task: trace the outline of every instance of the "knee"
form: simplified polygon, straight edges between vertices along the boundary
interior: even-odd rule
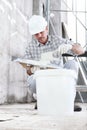
[[[75,60],[69,60],[65,63],[64,68],[69,69],[71,69],[74,70],[77,74],[79,69],[78,62]]]

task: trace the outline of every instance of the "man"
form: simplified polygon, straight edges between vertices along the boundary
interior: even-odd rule
[[[33,39],[32,40],[29,44],[29,45],[26,49],[25,58],[35,60],[53,60],[53,59],[50,58],[54,58],[53,62],[57,64],[60,68],[61,67],[74,70],[77,74],[78,76],[78,63],[74,60],[70,60],[68,61],[63,65],[62,59],[60,58],[63,53],[67,53],[67,52],[71,54],[71,53],[76,55],[81,54],[85,53],[84,52],[83,48],[78,44],[74,44],[73,42],[68,39],[64,39],[58,36],[49,36],[48,33],[47,21],[41,16],[37,15],[34,15],[30,18],[29,23],[29,30],[31,35],[33,35]],[[36,82],[34,78],[33,80],[34,67],[33,69],[31,65],[27,70],[28,76],[29,74],[28,79],[28,85],[30,89],[33,94],[36,93]],[[56,58],[56,63],[55,61]],[[58,63],[57,61],[58,58]],[[33,70],[33,74],[32,72]]]

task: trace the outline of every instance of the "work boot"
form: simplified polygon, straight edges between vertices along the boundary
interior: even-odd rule
[[[78,112],[82,111],[82,108],[80,106],[76,105],[74,105],[74,112]]]
[[[37,103],[36,101],[34,109],[37,109]]]

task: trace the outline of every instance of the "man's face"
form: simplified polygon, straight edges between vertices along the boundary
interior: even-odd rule
[[[34,35],[34,36],[41,44],[45,44],[47,42],[48,36],[47,38],[48,33],[48,29],[47,26],[45,30]]]

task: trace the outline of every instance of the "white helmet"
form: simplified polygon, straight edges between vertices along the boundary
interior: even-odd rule
[[[43,17],[39,15],[34,15],[30,18],[29,23],[29,32],[33,35],[40,32],[44,31],[47,25],[47,22],[44,17]]]

